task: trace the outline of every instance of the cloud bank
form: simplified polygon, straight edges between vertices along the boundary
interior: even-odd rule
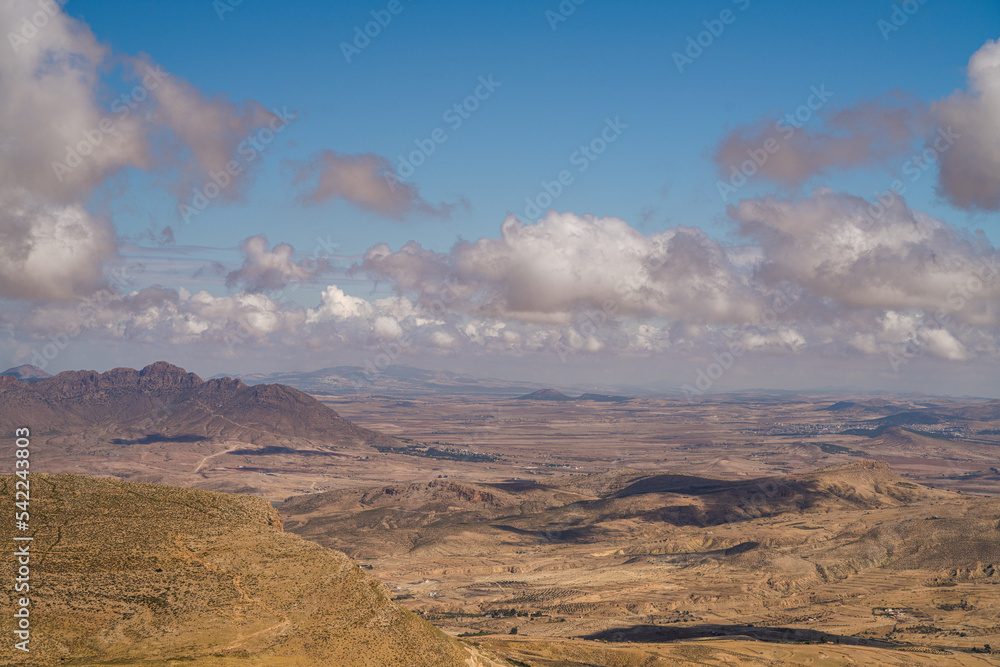
[[[696,229],[677,227],[645,236],[622,220],[553,212],[532,226],[508,217],[498,236],[457,243],[447,253],[432,252],[412,242],[395,251],[378,243],[356,262],[352,272],[389,285],[396,294],[375,300],[329,284],[312,305],[298,306],[271,292],[291,282],[316,277],[285,243],[271,248],[262,236],[246,239],[244,265],[227,276],[239,293],[219,296],[208,292],[150,288],[90,305],[83,325],[98,335],[147,343],[212,345],[230,357],[250,348],[289,347],[314,351],[355,350],[360,356],[391,346],[400,353],[522,356],[541,353],[609,356],[708,355],[737,341],[746,350],[839,357],[900,353],[919,344],[922,353],[953,361],[1000,356],[1000,253],[981,236],[966,234],[900,203],[875,227],[864,216],[865,201],[850,195],[823,190],[803,198],[748,200],[730,209],[731,220],[748,244],[726,247]],[[17,319],[17,328],[39,336],[58,335],[80,315],[69,305],[35,311]]]

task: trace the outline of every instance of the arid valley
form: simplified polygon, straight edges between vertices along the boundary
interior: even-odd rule
[[[331,371],[322,394],[304,378],[292,378],[316,396],[282,385],[199,378],[165,362],[138,371],[74,372],[43,380],[0,379],[0,416],[6,429],[30,422],[52,425],[33,435],[31,470],[40,475],[34,502],[46,508],[34,547],[48,546],[39,569],[40,629],[60,627],[46,644],[56,664],[113,664],[95,658],[114,655],[117,664],[167,664],[184,656],[220,666],[235,658],[257,664],[325,664],[288,658],[341,645],[301,639],[331,611],[327,606],[296,616],[295,584],[267,562],[312,543],[352,558],[357,576],[382,582],[384,602],[414,612],[388,628],[394,636],[433,624],[452,637],[438,649],[501,665],[836,664],[995,664],[992,646],[1000,646],[1000,482],[995,453],[1000,445],[1000,403],[986,400],[748,392],[699,398],[562,393],[548,388],[505,387],[416,369],[391,369],[364,390],[332,391],[345,371]],[[275,512],[256,533],[224,509],[204,525],[165,516],[155,508],[117,516],[117,543],[149,543],[148,551],[106,568],[121,573],[99,588],[69,596],[55,585],[111,539],[86,511],[70,512],[49,495],[116,507],[115,493],[155,499],[153,484],[234,495],[203,494],[196,503],[222,507],[256,495]],[[190,573],[136,573],[171,552],[200,560],[208,572],[233,574],[192,591]],[[85,628],[71,614],[83,604],[106,610]],[[314,558],[297,557],[300,579],[310,580]],[[135,538],[162,520],[162,536]],[[73,481],[111,477],[111,488]],[[200,622],[213,624],[214,633],[193,632]],[[371,607],[344,594],[346,607]],[[219,602],[199,608],[200,595]]]

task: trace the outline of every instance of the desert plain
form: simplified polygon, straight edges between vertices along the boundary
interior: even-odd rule
[[[256,497],[275,511],[262,544],[274,552],[278,532],[346,555],[398,609],[393,626],[414,628],[445,654],[520,666],[809,664],[996,665],[1000,636],[1000,480],[1000,409],[996,401],[915,396],[745,392],[687,400],[682,396],[583,394],[542,389],[524,395],[375,385],[370,391],[299,391],[278,385],[200,379],[166,363],[142,369],[65,375],[35,385],[6,383],[6,396],[39,411],[83,403],[86,409],[60,413],[64,425],[34,433],[32,470],[141,483],[145,499],[160,485],[210,492],[200,502],[227,508],[231,494]],[[226,664],[227,652],[240,651],[247,664],[287,664],[264,659],[282,647],[324,645],[300,639],[314,630],[314,620],[292,623],[295,602],[276,571],[256,595],[234,587],[212,617],[226,640],[198,658],[205,664]],[[168,542],[174,561],[212,534],[214,569],[237,573],[217,585],[231,588],[242,564],[222,555],[226,548],[253,549],[245,529],[219,509],[210,527],[191,527]],[[159,663],[134,641],[110,663],[79,650],[94,640],[59,648],[68,664],[166,664],[206,638],[196,634],[180,642],[157,639]],[[161,602],[184,614],[191,601],[152,590],[123,597],[135,609],[113,623],[156,638],[174,627],[159,620]],[[252,599],[268,604],[266,618],[243,620]],[[85,487],[103,502],[124,490]],[[250,564],[259,581],[269,567],[262,556]],[[18,422],[32,417],[9,404],[5,414]],[[75,540],[86,541],[86,524],[77,513]],[[310,570],[296,541],[296,567]],[[73,525],[51,506],[53,524]],[[247,647],[243,625],[254,628],[252,650]],[[440,640],[417,620],[444,632]],[[113,646],[106,628],[97,634]]]

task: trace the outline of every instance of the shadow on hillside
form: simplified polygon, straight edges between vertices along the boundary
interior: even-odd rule
[[[762,546],[759,542],[750,541],[740,543],[729,548],[717,549],[699,552],[677,552],[658,554],[635,554],[624,563],[629,564],[645,562],[680,564],[700,563],[710,558],[734,557],[752,551]]]
[[[690,495],[705,495],[747,486],[754,483],[754,480],[743,480],[739,481],[721,480],[681,474],[662,474],[639,479],[611,495],[610,498],[623,498],[638,495],[654,493],[674,493]]]
[[[160,443],[190,443],[206,441],[210,437],[191,434],[173,436],[169,436],[161,434],[149,434],[141,438],[130,440],[128,439],[118,438],[111,440],[111,444],[122,445],[138,445]]]
[[[652,506],[637,505],[624,510],[613,511],[605,518],[620,518],[639,517],[651,521],[661,521],[677,526],[706,526],[743,521],[755,518],[774,516],[788,512],[801,512],[814,508],[824,501],[845,501],[855,507],[869,509],[873,504],[873,499],[860,496],[853,487],[822,487],[816,480],[789,480],[768,478],[735,481],[706,479],[694,476],[669,474],[653,476],[638,480],[607,498],[620,499],[667,493],[696,496],[702,499],[698,504]]]
[[[897,648],[911,644],[905,643],[834,634],[811,629],[737,625],[708,625],[678,626],[638,625],[628,627],[614,628],[583,636],[582,639],[617,642],[657,643],[713,637],[745,638],[760,641],[779,643],[799,643],[803,642],[854,645],[884,648]]]
[[[550,542],[564,542],[587,543],[595,540],[599,530],[593,526],[585,526],[577,527],[556,525],[534,530],[520,528],[504,524],[493,524],[493,528],[532,538],[536,540]]]
[[[482,486],[486,486],[510,493],[519,493],[527,491],[550,490],[551,486],[531,481],[519,481],[508,481],[488,483],[483,483]]]
[[[330,452],[311,450],[303,450],[280,446],[270,445],[257,449],[251,449],[245,448],[232,451],[228,453],[232,455],[254,456],[283,455],[316,456],[343,456],[334,452]]]

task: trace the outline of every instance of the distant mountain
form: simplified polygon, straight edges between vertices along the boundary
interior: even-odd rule
[[[965,419],[973,420],[986,421],[1000,420],[1000,400],[993,400],[980,403],[981,404],[963,407],[951,411],[952,413]]]
[[[630,400],[630,397],[608,395],[595,393],[586,393],[574,398],[554,389],[546,388],[529,394],[517,397],[517,400],[560,401],[584,401],[607,402],[624,402]]]
[[[847,415],[889,415],[921,408],[921,406],[909,401],[893,401],[882,399],[853,400],[844,400],[836,402],[829,406],[817,408],[818,411],[838,412]]]
[[[234,376],[249,384],[270,383],[279,382],[313,394],[342,395],[374,394],[398,396],[414,396],[440,394],[480,395],[511,397],[538,389],[544,385],[525,382],[515,382],[492,378],[481,378],[455,372],[427,370],[399,364],[393,364],[383,367],[341,366],[325,368],[309,372],[288,372],[265,374],[242,374]]]
[[[852,409],[859,407],[857,403],[852,401],[838,401],[832,405],[825,407],[817,408],[817,411],[825,410],[826,411],[843,411]]]
[[[626,402],[632,399],[628,398],[630,397],[609,395],[593,393],[584,393],[575,400],[602,402]]]
[[[142,369],[118,368],[102,373],[91,371],[66,371],[49,378],[27,382],[11,376],[0,377],[0,429],[7,431],[29,424],[46,431],[80,436],[87,432],[99,431],[103,441],[121,440],[125,445],[138,436],[146,442],[161,441],[184,443],[210,439],[233,440],[264,445],[281,444],[291,438],[301,438],[338,446],[392,441],[386,436],[360,427],[340,417],[336,412],[299,390],[276,384],[247,385],[237,379],[221,378],[206,381],[162,360]]]
[[[517,400],[557,401],[565,401],[574,400],[569,396],[551,388],[547,388],[517,397]]]
[[[25,364],[8,369],[0,374],[0,376],[7,376],[14,377],[20,380],[29,381],[34,381],[53,377],[48,373],[39,367],[29,364]]]
[[[940,415],[927,411],[905,411],[867,422],[872,424],[893,426],[906,425],[931,425],[938,424],[950,418],[948,415]]]

